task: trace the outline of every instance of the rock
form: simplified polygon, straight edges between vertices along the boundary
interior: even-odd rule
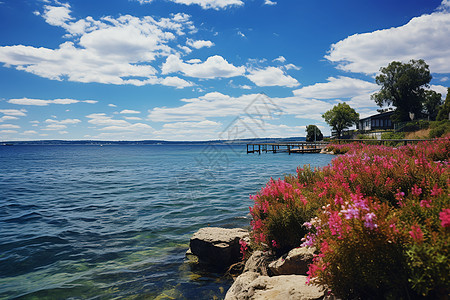
[[[245,272],[254,272],[258,273],[262,275],[268,275],[268,266],[271,260],[269,254],[266,252],[261,251],[257,250],[258,251],[254,251],[245,264],[244,271]]]
[[[324,299],[326,292],[325,288],[312,285],[306,285],[307,276],[297,275],[283,275],[271,277],[265,276],[261,276],[254,279],[257,273],[253,272],[248,272],[239,276],[231,288],[230,288],[225,297],[226,300],[237,300],[246,299],[250,300],[254,299],[263,300],[286,300],[290,299],[303,300],[309,300]]]
[[[269,268],[271,272],[275,275],[307,275],[308,267],[312,262],[315,249],[313,248],[302,247],[292,249],[288,254],[281,257],[277,260],[269,264]]]
[[[225,299],[226,300],[245,299],[243,295],[248,295],[248,289],[251,283],[255,280],[261,275],[259,273],[253,272],[249,271],[251,272],[245,272],[236,278],[236,279],[233,284],[227,292]]]
[[[234,263],[238,262],[241,258],[239,241],[249,236],[248,231],[238,228],[229,229],[213,227],[206,227],[199,230],[193,235],[190,241],[190,249],[192,253],[198,257],[200,261],[218,267],[225,268]]]

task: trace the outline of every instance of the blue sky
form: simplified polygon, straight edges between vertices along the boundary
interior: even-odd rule
[[[173,140],[204,140],[226,138],[305,136],[305,125],[315,124],[327,135],[331,131],[320,115],[341,101],[347,102],[363,117],[375,113],[377,108],[369,96],[379,89],[374,79],[379,69],[394,60],[406,62],[412,59],[424,59],[430,66],[433,77],[430,88],[446,96],[446,87],[450,85],[450,1],[418,0],[390,1],[216,0],[79,0],[75,1],[39,0],[0,0],[0,141],[53,139],[132,140],[156,139]],[[257,96],[263,92],[268,98]]]

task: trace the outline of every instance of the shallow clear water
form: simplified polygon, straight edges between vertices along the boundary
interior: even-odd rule
[[[295,171],[298,165],[325,166],[331,161],[332,156],[317,154],[246,154],[245,146],[163,145],[106,145],[24,146],[0,146],[0,299],[18,298],[27,299],[101,299],[122,298],[145,299],[202,299],[223,298],[231,283],[219,274],[209,273],[187,262],[185,255],[192,233],[204,226],[244,227],[249,225],[248,207],[253,204],[247,195],[255,193],[272,177],[277,178]]]

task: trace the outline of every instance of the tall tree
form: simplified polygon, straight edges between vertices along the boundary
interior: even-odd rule
[[[340,103],[335,106],[330,110],[324,113],[322,116],[327,124],[329,124],[336,133],[339,138],[341,135],[343,130],[355,124],[359,121],[359,114],[352,108],[344,102],[345,103]]]
[[[450,118],[450,87],[448,88],[447,89],[447,95],[443,105],[440,108],[438,113],[437,118],[438,121],[445,120],[449,120]]]
[[[377,84],[381,86],[381,90],[370,97],[381,107],[386,104],[395,106],[396,110],[392,119],[397,122],[405,121],[409,121],[409,113],[414,113],[417,117],[421,112],[423,103],[425,99],[425,92],[424,87],[427,87],[432,78],[428,66],[423,59],[418,60],[412,60],[408,63],[403,63],[395,61],[391,62],[388,66],[380,69],[381,74],[376,77]]]
[[[442,105],[442,96],[441,94],[431,90],[426,90],[425,93],[425,99],[423,103],[423,108],[424,112],[428,114],[429,120],[435,121],[433,120],[435,120],[441,105]]]
[[[313,141],[319,141],[323,140],[323,135],[319,128],[315,125],[308,125],[306,128],[307,135],[306,136],[306,141],[312,142]]]

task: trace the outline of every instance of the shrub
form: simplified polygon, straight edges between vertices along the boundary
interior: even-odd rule
[[[446,120],[442,121],[432,122],[431,126],[430,127],[431,129],[429,135],[430,138],[438,138],[450,133],[450,122],[449,120]]]
[[[253,221],[252,243],[257,247],[268,249],[280,254],[300,245],[316,247],[317,253],[309,269],[309,280],[329,286],[338,297],[347,298],[406,298],[420,296],[440,297],[450,291],[450,265],[449,260],[450,238],[450,204],[449,200],[450,170],[449,160],[450,150],[450,138],[394,148],[359,144],[331,145],[333,151],[347,153],[335,158],[331,165],[314,171],[309,168],[298,168],[296,177],[290,176],[278,181],[271,180],[257,195],[252,197],[256,204],[251,210]]]

